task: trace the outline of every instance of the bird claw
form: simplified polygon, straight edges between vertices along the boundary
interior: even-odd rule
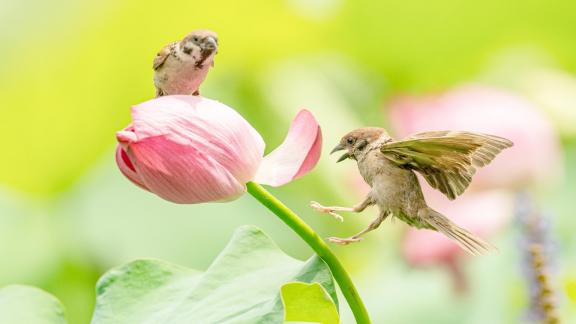
[[[327,213],[337,220],[343,223],[344,219],[344,218],[333,210],[332,208],[324,206],[319,203],[315,201],[311,201],[310,203],[310,207],[315,210],[322,213]]]
[[[363,239],[361,238],[355,238],[353,237],[347,238],[329,237],[328,240],[332,243],[343,245],[347,245],[351,243],[355,243],[360,241]]]

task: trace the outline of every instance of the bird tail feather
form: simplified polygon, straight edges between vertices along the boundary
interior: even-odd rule
[[[427,208],[424,213],[421,213],[421,218],[428,224],[436,230],[447,236],[453,240],[463,249],[467,252],[473,255],[481,255],[495,249],[493,246],[461,227],[460,227],[443,215],[436,211],[430,208]]]

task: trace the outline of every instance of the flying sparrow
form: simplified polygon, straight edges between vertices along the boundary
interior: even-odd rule
[[[360,241],[361,236],[377,228],[389,216],[395,217],[414,227],[438,231],[452,239],[470,254],[479,254],[490,249],[490,245],[454,223],[446,217],[428,206],[425,200],[419,183],[414,171],[420,173],[429,184],[452,200],[464,192],[469,185],[477,168],[489,164],[501,150],[511,147],[513,143],[506,139],[492,135],[455,131],[437,131],[420,133],[402,140],[393,140],[383,128],[359,128],[345,135],[331,153],[343,150],[347,151],[337,160],[339,162],[349,158],[357,161],[359,172],[367,183],[372,187],[364,201],[353,207],[325,207],[316,202],[311,202],[311,207],[321,212],[328,213],[338,219],[343,220],[337,211],[361,212],[369,206],[376,204],[379,208],[379,216],[364,230],[349,238],[328,238],[332,243],[347,244]]]
[[[190,33],[180,41],[170,43],[162,48],[155,57],[153,62],[154,76],[154,81],[157,97],[167,95],[199,95],[199,87],[206,77],[209,70],[214,64],[214,57],[218,50],[218,41],[216,33],[208,30],[195,30]]]

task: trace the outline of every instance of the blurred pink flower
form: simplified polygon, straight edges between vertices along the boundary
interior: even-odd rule
[[[486,239],[496,234],[512,217],[513,203],[513,198],[510,192],[502,190],[495,190],[480,192],[467,192],[454,201],[450,201],[440,193],[426,186],[425,195],[430,206],[447,216],[459,225]],[[452,275],[456,290],[462,292],[466,287],[465,278],[460,268],[459,259],[464,256],[461,248],[451,240],[436,231],[408,229],[403,241],[403,254],[408,263],[414,266],[422,267],[429,266],[446,266]]]
[[[491,188],[504,187],[515,189],[530,184],[548,181],[556,175],[561,168],[561,156],[558,137],[551,124],[541,112],[527,100],[513,93],[499,89],[480,85],[469,85],[456,88],[436,96],[418,97],[399,97],[390,103],[391,123],[399,136],[407,136],[414,133],[432,130],[461,130],[481,132],[506,137],[514,142],[514,147],[503,152],[489,165],[479,170],[472,183],[473,188]]]
[[[265,144],[259,133],[240,115],[233,109],[219,102],[198,96],[166,96],[147,101],[132,108],[132,124],[116,134],[119,144],[116,151],[116,161],[122,173],[135,184],[167,200],[177,203],[195,203],[232,200],[246,192],[245,184],[251,180],[277,187],[309,172],[319,160],[322,139],[320,127],[310,112],[303,110],[298,113],[291,126],[285,141],[271,153],[263,157]]]
[[[446,215],[456,223],[482,237],[487,237],[492,235],[508,222],[512,215],[513,201],[511,194],[505,191],[499,190],[469,193],[465,193],[455,201],[449,201],[440,194],[430,189],[425,192],[429,204],[435,209]],[[414,265],[427,265],[446,261],[460,254],[462,250],[458,245],[438,232],[425,230],[411,230],[407,233],[403,249],[407,260]]]

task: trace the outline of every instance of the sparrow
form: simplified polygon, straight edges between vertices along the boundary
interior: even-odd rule
[[[347,244],[360,241],[363,235],[379,227],[382,222],[390,216],[399,219],[412,227],[437,231],[452,239],[467,252],[476,255],[490,250],[492,246],[465,229],[460,227],[443,215],[427,205],[415,172],[421,174],[428,184],[441,192],[452,200],[464,192],[471,182],[477,167],[482,167],[488,164],[504,149],[511,147],[513,143],[507,139],[496,136],[462,131],[439,131],[423,132],[401,140],[393,140],[384,129],[371,127],[353,130],[344,136],[331,153],[346,150],[337,162],[349,159],[356,160],[360,174],[371,189],[369,193],[363,201],[353,207],[327,207],[313,201],[309,204],[315,210],[329,214],[342,221],[342,217],[335,212],[342,211],[360,213],[373,204],[379,207],[378,217],[364,230],[348,238],[330,237],[329,241],[340,244]]]
[[[154,77],[154,84],[156,88],[156,97],[167,95],[199,95],[199,87],[206,77],[210,68],[214,66],[214,57],[218,50],[218,39],[216,33],[209,30],[195,30],[188,34],[180,41],[173,42],[163,47],[157,54],[153,61]]]

